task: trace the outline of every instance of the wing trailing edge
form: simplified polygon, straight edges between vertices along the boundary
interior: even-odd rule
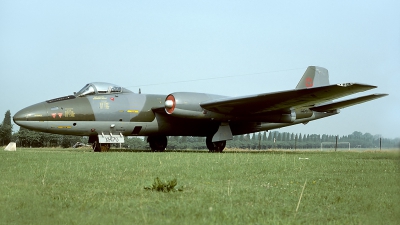
[[[327,104],[314,107],[313,107],[309,109],[315,111],[320,112],[328,112],[333,111],[339,109],[345,108],[351,106],[369,101],[389,95],[387,94],[372,94],[370,95],[364,96],[340,101]]]

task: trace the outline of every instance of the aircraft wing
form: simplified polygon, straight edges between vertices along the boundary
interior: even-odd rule
[[[311,110],[319,112],[327,112],[335,110],[344,108],[358,104],[372,100],[383,97],[389,95],[387,94],[373,94],[369,95],[356,98],[330,103],[326,104],[310,108]]]
[[[339,84],[292,90],[268,93],[250,96],[226,98],[206,101],[200,104],[202,108],[213,112],[236,115],[252,115],[271,112],[272,111],[278,111],[294,109],[306,107],[312,107],[316,105],[349,95],[375,88],[377,86],[355,83],[345,83],[343,84]],[[347,102],[346,105],[352,105]]]

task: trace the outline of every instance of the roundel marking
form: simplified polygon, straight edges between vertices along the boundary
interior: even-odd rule
[[[308,87],[313,87],[313,82],[312,78],[308,77],[305,79],[305,86]]]
[[[165,110],[167,114],[172,114],[176,106],[176,102],[174,96],[172,95],[168,95],[165,101]]]

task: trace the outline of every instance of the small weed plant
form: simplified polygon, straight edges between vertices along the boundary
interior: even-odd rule
[[[163,181],[157,177],[154,180],[154,184],[153,182],[152,186],[143,187],[147,190],[157,191],[161,192],[165,192],[165,193],[173,191],[173,192],[178,191],[183,191],[182,188],[177,189],[175,188],[177,184],[177,180],[176,178],[169,181]]]

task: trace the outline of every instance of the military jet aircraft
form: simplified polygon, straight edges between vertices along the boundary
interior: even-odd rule
[[[165,95],[161,95],[134,93],[126,88],[112,84],[100,82],[90,83],[72,95],[51,99],[25,108],[16,113],[13,119],[16,124],[29,129],[56,134],[87,136],[95,151],[107,151],[111,143],[124,143],[124,136],[148,136],[147,141],[153,151],[164,151],[167,146],[167,136],[199,136],[206,137],[206,146],[212,152],[222,152],[225,147],[227,140],[233,139],[233,135],[238,135],[274,129],[301,123],[305,124],[310,121],[338,114],[340,109],[382,97],[388,94],[373,94],[355,98],[333,102],[333,100],[356,93],[376,88],[376,86],[356,83],[344,83],[330,85],[328,72],[324,67],[309,66],[300,80],[295,89],[240,97],[230,97],[212,94],[188,92],[178,92]]]

